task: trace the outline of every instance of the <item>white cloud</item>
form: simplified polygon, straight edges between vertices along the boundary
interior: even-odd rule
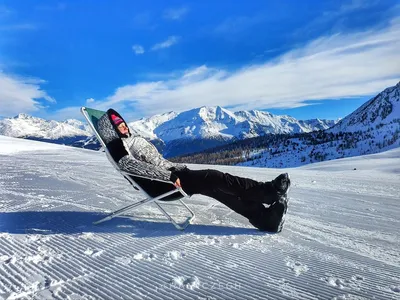
[[[348,34],[339,34],[319,38],[301,48],[295,49],[273,60],[262,64],[250,65],[234,71],[228,71],[202,66],[181,72],[175,77],[162,80],[145,82],[120,87],[111,95],[102,101],[96,101],[96,106],[102,109],[112,107],[125,110],[128,115],[134,111],[135,117],[142,117],[173,110],[180,111],[205,105],[210,106],[218,105],[238,109],[292,108],[307,105],[307,100],[316,100],[320,103],[324,100],[330,99],[349,98],[359,96],[374,95],[389,86],[396,84],[400,78],[400,19],[392,20],[390,26],[384,29]]]
[[[160,43],[155,44],[155,45],[150,49],[154,51],[166,48],[168,48],[174,45],[175,44],[177,44],[180,38],[181,37],[175,36],[169,36],[168,39]]]
[[[69,107],[63,108],[51,113],[47,112],[41,115],[41,117],[46,119],[51,120],[63,121],[69,119],[73,119],[84,120],[83,116],[80,111],[81,107],[80,106],[76,106],[74,107]]]
[[[134,45],[133,44],[132,49],[135,53],[137,55],[143,54],[145,51],[143,47],[144,46],[138,45]]]
[[[168,20],[178,20],[182,18],[188,13],[189,9],[186,7],[182,7],[180,8],[168,9],[164,11],[163,17]]]
[[[45,81],[27,78],[21,78],[0,72],[0,115],[6,116],[15,115],[22,112],[28,113],[37,111],[45,106],[39,101],[44,100],[53,104],[56,101],[48,95],[44,90],[42,90],[40,85]]]

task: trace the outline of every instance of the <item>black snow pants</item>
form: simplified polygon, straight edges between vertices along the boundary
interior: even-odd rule
[[[272,223],[280,222],[282,215],[272,216],[272,208],[267,208],[261,203],[272,204],[278,200],[276,191],[271,182],[260,182],[247,178],[232,175],[228,173],[224,173],[217,170],[208,169],[202,170],[194,170],[186,169],[182,171],[175,171],[174,173],[180,180],[182,188],[188,195],[199,194],[211,197],[222,203],[236,212],[251,220],[257,220],[257,222],[267,223],[266,228]]]
[[[278,196],[271,182],[260,182],[247,178],[237,176],[211,169],[195,170],[186,169],[178,171],[172,171],[180,180],[183,190],[189,195],[199,194],[211,197],[230,208],[237,213],[249,219],[250,223],[262,231],[277,232],[284,213],[284,208],[277,203]],[[166,185],[163,183],[140,178],[133,178],[150,196],[155,197],[174,189],[174,185]],[[174,199],[176,196],[172,195],[162,199],[165,200]],[[266,208],[263,203],[271,205]]]

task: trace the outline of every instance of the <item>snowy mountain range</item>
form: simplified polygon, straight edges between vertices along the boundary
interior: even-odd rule
[[[396,86],[390,87],[385,90],[364,104],[355,111],[330,128],[324,131],[296,137],[279,139],[272,142],[268,142],[269,148],[261,147],[248,154],[248,158],[240,165],[251,165],[265,167],[292,167],[320,161],[356,156],[380,152],[395,148],[400,146],[400,81]]]
[[[318,161],[379,152],[400,146],[400,82],[395,86],[387,88],[355,111],[340,121],[314,119],[302,121],[288,116],[280,116],[257,110],[233,112],[218,106],[212,107],[202,107],[178,113],[170,112],[128,123],[132,132],[143,136],[154,143],[163,155],[168,158],[207,150],[252,138],[266,138],[261,144],[263,148],[252,146],[253,153],[246,152],[244,164],[273,167],[282,167],[295,166]],[[32,139],[93,149],[99,149],[99,145],[88,126],[77,120],[67,120],[63,122],[50,121],[21,114],[13,118],[0,120],[0,135]],[[271,134],[282,137],[271,140]],[[268,149],[265,148],[265,143],[269,145]]]
[[[233,112],[218,106],[214,107],[202,107],[179,113],[170,112],[128,123],[132,131],[152,141],[166,157],[201,151],[216,146],[225,144],[234,140],[260,136],[270,133],[274,134],[281,133],[298,133],[326,129],[334,125],[336,121],[315,119],[303,121],[287,116],[279,116],[257,110]],[[13,137],[18,137],[64,144],[85,148],[98,149],[99,145],[93,137],[90,127],[77,120],[67,120],[63,122],[50,121],[19,113],[17,117],[0,120],[0,134]]]
[[[232,112],[219,106],[209,107],[202,107],[178,113],[172,112],[141,119],[129,124],[132,130],[145,137],[159,143],[155,143],[166,157],[170,157],[190,153],[197,152],[234,141],[260,136],[267,134],[300,133],[326,129],[334,125],[336,121],[315,119],[309,120],[298,120],[289,116],[284,116],[274,115],[270,113],[256,110]]]
[[[89,131],[89,126],[77,120],[71,119],[61,122],[60,122],[33,117],[22,113],[15,117],[6,119],[0,121],[0,134],[12,137],[33,137],[51,140],[68,137],[81,136],[88,136],[92,135]]]
[[[154,116],[129,123],[130,127],[144,135],[152,139],[161,139],[165,142],[168,142],[184,138],[197,139],[214,138],[231,139],[235,138],[240,139],[248,138],[263,135],[267,133],[293,133],[308,132],[326,129],[334,125],[336,121],[315,119],[311,120],[301,121],[289,116],[283,116],[273,115],[270,113],[256,110],[246,111],[232,112],[219,106],[209,107],[204,107],[197,108],[179,113],[171,112]]]
[[[93,134],[90,130],[89,126],[78,120],[70,119],[63,122],[59,122],[52,120],[47,120],[35,117],[22,113],[13,118],[7,118],[0,121],[0,135],[36,140],[81,147],[84,145],[88,145],[86,148],[98,149],[99,147],[97,143],[90,147],[90,139]]]

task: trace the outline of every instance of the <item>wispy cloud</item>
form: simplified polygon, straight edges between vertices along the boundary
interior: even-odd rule
[[[291,108],[308,105],[308,100],[323,100],[355,97],[375,94],[386,87],[397,83],[400,77],[400,70],[396,62],[400,61],[400,19],[394,19],[388,28],[348,34],[338,34],[319,38],[302,47],[291,51],[274,60],[263,64],[249,65],[235,71],[228,71],[202,66],[188,70],[171,79],[145,82],[119,87],[112,95],[101,101],[97,101],[92,104],[102,108],[115,107],[128,109],[133,107],[137,117],[147,116],[172,110],[179,111],[204,105],[219,105],[239,109]]]
[[[55,103],[55,100],[46,93],[41,87],[44,82],[45,81],[36,79],[19,77],[0,72],[0,115],[6,116],[15,115],[22,112],[26,112],[26,113],[38,111],[39,109],[43,108],[45,103]]]
[[[65,3],[60,2],[50,5],[39,5],[34,8],[38,10],[51,11],[62,11],[66,9],[67,8],[67,4]]]
[[[17,12],[5,6],[0,6],[0,31],[16,31],[35,30],[39,27],[37,25],[25,20],[19,20],[17,17]]]
[[[352,1],[342,4],[337,12],[337,14],[343,14],[351,12],[357,10],[368,8],[377,4],[379,2],[376,0],[352,0]]]
[[[293,36],[300,36],[302,37],[307,36],[319,31],[323,25],[329,25],[328,27],[332,32],[336,32],[345,30],[349,22],[354,19],[354,15],[366,10],[366,9],[370,9],[378,5],[380,1],[374,0],[352,0],[343,4],[336,9],[333,9],[325,11],[316,18],[312,20],[306,25],[293,32]],[[376,15],[385,13],[385,9],[379,8],[373,13]],[[365,14],[361,17],[365,18],[367,16]],[[392,8],[388,9],[391,10]]]
[[[26,23],[19,23],[15,24],[0,24],[0,31],[19,31],[30,30],[34,30],[38,29],[38,26],[34,24]]]
[[[66,107],[50,113],[48,112],[41,112],[40,117],[51,120],[55,120],[62,121],[69,119],[76,119],[80,120],[84,119],[80,111],[81,107],[82,106],[75,106],[73,107]]]
[[[153,15],[149,12],[140,12],[133,16],[131,23],[133,28],[136,29],[153,31],[157,28],[157,24],[155,23]]]
[[[140,45],[136,44],[137,45],[133,45],[132,48],[132,49],[136,55],[144,54],[145,52],[144,47]]]
[[[180,39],[180,37],[176,36],[169,36],[168,39],[160,43],[155,44],[155,45],[150,49],[154,51],[166,48],[168,48],[178,43]]]
[[[174,8],[166,9],[164,12],[163,17],[168,20],[172,20],[174,21],[182,19],[189,11],[190,10],[186,7],[182,7],[178,8]]]
[[[0,18],[2,18],[10,14],[11,14],[12,11],[8,8],[6,6],[0,5]]]
[[[254,26],[265,21],[265,16],[259,15],[255,15],[257,16],[245,16],[231,17],[226,19],[221,23],[215,27],[214,31],[215,32],[213,33],[226,35],[227,34],[233,35],[238,33],[247,31],[248,30]]]
[[[48,111],[41,111],[41,112],[36,115],[38,115],[43,118],[51,120],[56,120],[63,121],[67,119],[74,119],[83,120],[83,117],[80,110],[82,106],[69,106],[71,107],[67,107],[50,112]],[[89,98],[81,105],[85,106],[92,107],[95,105],[95,99],[93,98]]]

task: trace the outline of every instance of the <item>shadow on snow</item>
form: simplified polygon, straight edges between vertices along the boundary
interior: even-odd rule
[[[102,233],[131,233],[134,237],[159,236],[173,236],[185,234],[214,235],[266,235],[254,228],[245,228],[211,225],[197,224],[191,224],[183,232],[176,230],[174,226],[168,222],[143,220],[139,220],[135,217],[130,218],[124,217],[117,217],[104,223],[97,225],[91,224],[105,216],[105,214],[94,212],[60,211],[26,211],[22,212],[0,212],[0,232],[18,234],[76,234],[85,232]]]

